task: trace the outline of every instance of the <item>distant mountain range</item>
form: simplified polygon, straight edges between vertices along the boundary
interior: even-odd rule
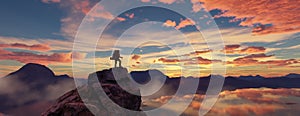
[[[233,90],[247,88],[279,88],[300,88],[300,74],[296,74],[292,73],[285,76],[280,77],[266,78],[262,76],[257,75],[255,76],[243,76],[235,77],[231,76],[225,77],[223,86],[222,91],[227,90]],[[219,79],[224,78],[224,77],[216,75],[211,75],[206,77],[202,77],[197,79],[193,77],[186,77],[170,78],[165,75],[162,74],[161,76],[155,76],[157,77],[166,78],[165,84],[164,85],[161,89],[161,90],[152,95],[147,97],[158,97],[162,95],[171,95],[175,94],[178,89],[181,80],[185,84],[189,84],[185,82],[187,82],[192,80],[196,81],[200,81],[197,89],[197,93],[199,94],[203,94],[206,92],[211,78]],[[148,70],[146,71],[134,71],[130,73],[133,79],[137,82],[141,84],[145,84],[151,80],[151,75],[150,77],[151,71],[152,71],[156,72],[160,70]],[[182,93],[183,94],[190,94],[194,92],[187,90]]]
[[[43,65],[30,63],[25,65],[17,71],[13,72],[2,78],[0,78],[0,112],[7,114],[18,115],[38,115],[47,108],[53,103],[55,99],[62,95],[66,92],[74,88],[75,88],[74,82],[73,78],[72,78],[67,75],[62,75],[56,76],[50,69]]]
[[[65,93],[75,88],[74,82],[73,78],[72,78],[67,75],[62,75],[56,76],[50,69],[43,65],[30,63],[25,65],[17,71],[13,72],[6,76],[0,79],[0,112],[7,114],[20,115],[38,115],[50,106],[53,102],[56,99]],[[152,79],[165,80],[164,84],[160,90],[154,94],[149,96],[144,96],[149,98],[159,97],[163,95],[174,95],[178,88],[181,81],[185,84],[190,81],[200,81],[197,90],[197,94],[204,94],[206,91],[211,78],[220,79],[224,77],[215,75],[204,77],[197,79],[192,77],[188,77],[170,78],[158,70],[148,70],[146,71],[134,71],[130,72],[132,79],[141,84],[146,84]],[[266,78],[258,75],[254,76],[226,77],[224,83],[222,90],[233,90],[245,88],[259,88],[263,87],[268,88],[300,88],[300,75],[292,73],[282,77]],[[187,90],[183,94],[190,94],[194,92]]]

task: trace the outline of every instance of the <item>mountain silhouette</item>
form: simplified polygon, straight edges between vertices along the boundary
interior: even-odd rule
[[[150,70],[142,71],[134,71],[130,72],[130,74],[133,80],[136,82],[140,84],[144,84],[148,83],[151,79],[151,76],[159,76],[163,78],[168,77],[161,72],[161,71],[153,69]]]
[[[51,77],[55,76],[55,75],[52,70],[51,70],[47,67],[43,65],[39,64],[31,63],[29,63],[25,65],[18,70],[7,75],[9,76],[6,77],[14,76],[18,76],[24,78],[26,77],[31,78],[37,77],[38,79],[41,75],[42,76],[45,78]]]
[[[18,70],[9,74],[6,76],[0,79],[0,112],[11,115],[24,115],[25,112],[28,115],[39,115],[43,110],[51,105],[55,99],[71,89],[75,88],[75,85],[73,79],[67,75],[63,75],[57,76],[48,67],[38,64],[30,63],[25,65]]]
[[[299,74],[293,73],[291,73],[287,75],[284,77],[291,78],[300,78]]]
[[[223,86],[222,91],[229,90],[233,90],[247,88],[274,88],[272,89],[281,88],[300,88],[300,74],[288,74],[288,75],[280,77],[276,77],[268,78],[258,75],[254,76],[243,76],[235,77],[231,76],[225,77]],[[185,84],[189,84],[184,81],[191,80],[199,81],[199,86],[198,84],[197,92],[198,94],[202,94],[206,93],[209,83],[211,78],[217,78],[222,76],[213,75],[209,75],[211,76],[201,77],[187,77],[167,78],[162,88],[154,94],[150,96],[145,96],[148,97],[153,98],[158,97],[164,95],[174,95],[178,89],[181,80]],[[132,78],[140,83],[146,84],[151,78],[149,75],[149,71],[133,71],[135,72],[131,72],[131,74]],[[193,92],[187,90],[182,93],[183,94],[192,94]],[[147,77],[145,78],[140,78],[142,77]]]

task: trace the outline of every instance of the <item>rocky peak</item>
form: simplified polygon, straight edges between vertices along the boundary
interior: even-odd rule
[[[43,65],[39,64],[31,63],[29,63],[25,65],[18,70],[14,72],[9,74],[8,77],[11,76],[17,76],[21,77],[19,76],[26,77],[32,77],[32,78],[34,77],[41,78],[42,75],[44,77],[42,78],[49,77],[54,77],[55,75],[52,70],[51,70],[47,67]]]
[[[136,111],[140,111],[141,102],[141,98],[139,89],[132,86],[128,86],[126,89],[130,90],[131,92],[135,92],[135,94],[132,94],[126,91],[118,84],[122,83],[125,85],[132,85],[128,75],[128,72],[126,68],[110,68],[112,69],[107,69],[90,74],[88,78],[88,84],[79,88],[73,90],[69,92],[57,99],[57,102],[41,115],[68,115],[72,116],[85,115],[116,115],[140,115],[135,113],[134,114],[130,113],[126,110],[121,110],[126,109]],[[122,109],[116,108],[116,106],[122,107]],[[109,101],[112,101],[116,104],[114,105]],[[89,110],[92,109],[92,111]]]

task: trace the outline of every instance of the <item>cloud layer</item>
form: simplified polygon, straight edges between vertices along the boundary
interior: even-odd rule
[[[299,89],[275,89],[261,88],[259,89],[240,89],[233,91],[227,91],[221,92],[218,100],[214,106],[210,110],[207,115],[228,115],[232,116],[251,115],[257,115],[261,116],[266,115],[278,115],[278,116],[286,114],[290,115],[294,115],[299,113],[298,107],[300,106],[299,97],[300,96]],[[177,96],[162,96],[158,98],[150,100],[145,100],[144,104],[147,105],[143,107],[151,106],[155,106],[154,103],[165,104],[171,99],[175,100],[177,104],[170,105],[173,107],[177,107],[188,98],[192,98],[192,95],[186,95],[181,97]],[[185,111],[183,114],[188,115],[198,115],[199,108],[204,108],[202,101],[206,95],[195,94],[194,100]],[[165,110],[176,111],[176,108],[170,108]]]
[[[296,25],[300,25],[300,16],[298,12],[300,9],[298,5],[300,1],[296,0],[281,0],[269,1],[247,0],[249,1],[231,0],[227,1],[221,0],[198,0],[204,3],[204,7],[208,10],[220,9],[224,12],[217,17],[234,17],[243,21],[239,24],[242,26],[248,26],[253,27],[253,33],[256,34],[282,33],[289,32],[300,32],[300,27]]]

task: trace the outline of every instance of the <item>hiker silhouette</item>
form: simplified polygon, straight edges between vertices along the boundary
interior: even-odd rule
[[[119,67],[123,67],[121,66],[121,62],[120,58],[124,58],[120,56],[120,50],[114,50],[113,55],[114,56],[110,57],[110,60],[115,60],[115,67],[117,67],[117,62],[119,62]]]

